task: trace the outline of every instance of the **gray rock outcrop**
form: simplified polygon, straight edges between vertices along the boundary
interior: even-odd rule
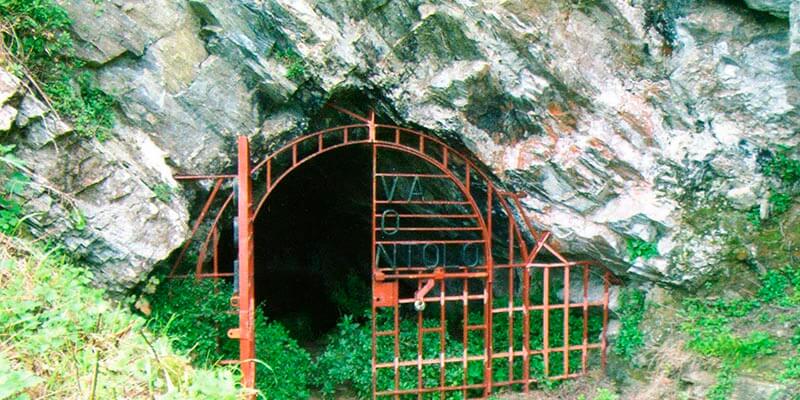
[[[749,210],[769,195],[757,156],[778,146],[798,146],[798,131],[798,2],[751,0],[748,6],[792,19],[762,18],[742,5],[698,1],[670,19],[676,36],[672,43],[651,27],[652,12],[639,2],[605,0],[597,2],[439,1],[153,0],[94,2],[87,0],[63,1],[75,23],[80,55],[96,68],[99,85],[119,100],[119,119],[109,144],[59,144],[62,149],[78,145],[67,168],[90,170],[71,190],[84,196],[88,228],[72,242],[99,258],[137,267],[103,279],[118,287],[128,286],[147,269],[142,265],[162,257],[185,237],[186,206],[179,197],[164,204],[148,198],[151,181],[170,182],[170,172],[220,172],[232,166],[235,134],[248,133],[262,154],[269,144],[303,133],[309,120],[325,102],[343,92],[358,93],[398,124],[422,127],[470,151],[507,186],[529,194],[524,203],[539,229],[552,230],[562,249],[573,256],[601,260],[617,272],[676,285],[694,285],[717,270],[726,245],[725,232],[692,224],[692,213],[703,204],[718,201],[738,210]],[[625,243],[633,238],[657,244],[660,256],[631,261]],[[25,111],[24,118],[0,113],[0,129],[4,120],[43,125],[49,119],[38,111]],[[40,159],[57,160],[57,148],[49,144]]]

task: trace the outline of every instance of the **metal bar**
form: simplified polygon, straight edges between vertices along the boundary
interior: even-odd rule
[[[508,359],[509,375],[509,380],[514,380],[514,321],[514,311],[513,313],[515,292],[514,291],[514,269],[508,269],[508,297],[509,301],[508,306],[508,325],[509,347],[508,351],[509,355]],[[509,262],[513,262],[514,258],[513,245],[513,241],[509,240],[508,251]],[[508,223],[510,231],[512,229],[512,225]]]
[[[405,205],[412,204],[435,205],[468,205],[472,204],[468,201],[442,200],[377,200],[377,204],[392,204]]]
[[[377,317],[376,312],[376,306],[373,295],[373,300],[371,305],[372,315],[371,321],[372,327],[372,338],[371,342],[372,352],[372,365],[371,372],[373,400],[377,398],[377,371],[376,367],[377,361],[377,354],[376,321]],[[375,175],[377,171],[377,148],[374,142],[371,146],[372,154],[372,165],[371,178],[372,182],[371,193],[371,206],[373,216],[377,211],[376,201],[377,195],[376,179]],[[376,233],[374,229],[376,226],[376,220],[372,218],[371,256],[372,274],[372,278],[375,279],[376,271]],[[374,121],[369,121],[369,137],[370,141],[374,141],[375,133]],[[397,325],[395,325],[395,332],[399,331]],[[397,368],[397,360],[395,360],[395,368]]]
[[[571,345],[567,348],[562,346],[550,348],[550,352],[562,352],[568,349],[570,351],[578,351],[583,349],[583,345]],[[504,359],[509,357],[509,352],[502,352],[493,354],[493,359]],[[600,349],[602,345],[598,343],[588,344],[588,349]],[[532,355],[541,355],[545,352],[542,350],[533,350],[529,353]],[[514,351],[515,356],[521,356],[524,354],[524,350]]]
[[[213,257],[212,262],[213,268],[213,272],[215,276],[219,273],[219,242],[220,236],[219,232],[218,227],[215,226],[212,231],[213,231]]]
[[[425,297],[418,299],[408,299],[410,298],[399,299],[398,302],[400,304],[412,304],[418,300],[422,301],[426,303],[433,303],[438,302],[442,299],[439,297]],[[452,295],[450,296],[445,296],[445,301],[453,301],[461,299],[461,296],[457,295]],[[469,298],[471,300],[484,300],[484,295],[470,295]]]
[[[543,309],[543,352],[544,374],[545,377],[549,377],[549,296],[550,268],[546,266],[543,271],[543,297],[542,301]]]
[[[610,274],[607,270],[605,274],[604,284],[603,307],[603,323],[601,335],[601,368],[605,371],[607,360],[607,331],[609,312],[609,288]]]
[[[239,175],[223,174],[212,175],[176,175],[172,177],[176,180],[200,180],[221,179],[232,179],[237,177]]]
[[[493,285],[494,275],[492,245],[492,214],[491,210],[493,202],[493,187],[489,186],[487,193],[487,203],[488,210],[486,220],[486,253],[488,272],[488,278],[486,282],[485,293],[486,300],[485,302],[484,317],[487,328],[485,331],[485,350],[486,360],[484,366],[485,385],[484,396],[488,397],[491,393],[493,374],[492,370],[493,334],[493,313],[490,311],[493,306]]]
[[[440,282],[440,329],[441,327],[440,336],[440,358],[441,362],[440,367],[440,387],[445,387],[445,362],[444,362],[446,351],[445,335],[446,327],[446,317],[445,313],[446,309],[445,304],[445,299],[444,299],[446,290],[444,278]],[[440,399],[445,400],[445,391],[440,391]]]
[[[536,305],[527,307],[530,311],[534,311],[543,310],[546,308],[552,310],[565,310],[564,304],[555,304],[553,305],[549,305],[546,307],[542,305]],[[509,312],[509,308],[505,307],[501,307],[503,308],[498,308],[491,310],[496,314]],[[591,302],[587,303],[589,307],[599,307],[603,305],[602,301],[598,302]],[[524,306],[517,306],[513,308],[513,311],[518,312],[523,312],[527,308]],[[569,304],[569,308],[583,308],[584,304],[582,303]]]
[[[241,333],[240,340],[240,367],[242,375],[242,386],[246,388],[255,388],[255,353],[254,322],[255,302],[253,286],[253,241],[252,198],[251,176],[249,152],[249,142],[247,136],[238,136],[238,187],[239,247],[238,251],[239,265],[239,328]],[[254,395],[249,397],[254,399]]]
[[[417,388],[422,390],[423,386],[422,370],[423,364],[423,330],[424,326],[423,313],[421,312],[417,312],[417,341],[417,367],[418,377]],[[421,280],[418,280],[417,291],[421,290],[423,284]],[[422,399],[422,393],[420,390],[417,397],[420,400]]]
[[[563,324],[564,328],[563,339],[565,349],[563,359],[563,364],[564,374],[569,374],[569,317],[570,311],[569,307],[570,301],[570,288],[571,284],[570,279],[570,267],[564,267],[564,284],[563,291],[564,303]]]
[[[404,240],[384,241],[380,240],[375,243],[382,244],[443,244],[461,244],[478,243],[482,243],[485,241],[481,239],[462,239],[464,240],[455,239],[449,240],[445,239],[440,240]]]
[[[588,296],[589,270],[589,266],[584,266],[583,270],[583,338],[582,362],[582,372],[587,373],[587,364],[588,350],[586,346],[588,346],[588,318],[589,320],[588,305],[589,301]]]
[[[400,227],[398,228],[392,228],[392,231],[400,232],[409,231],[419,231],[423,232],[432,231],[438,232],[457,231],[483,231],[483,229],[479,227]],[[379,227],[375,230],[381,232],[384,229]]]
[[[397,217],[401,218],[419,218],[442,219],[446,219],[450,218],[457,219],[474,219],[478,218],[478,215],[472,214],[396,214]],[[374,217],[378,218],[383,217],[383,214],[374,214]]]
[[[449,179],[450,176],[443,174],[432,174],[424,173],[420,174],[412,173],[388,172],[378,172],[375,176],[382,177],[407,177],[430,178],[445,178]]]
[[[523,296],[523,351],[523,380],[528,381],[530,380],[530,305],[530,270],[527,268],[522,269],[523,289],[522,298]],[[524,393],[530,393],[530,385],[526,384],[524,387]],[[514,232],[512,229],[511,233],[512,241],[514,237]],[[523,241],[521,237],[519,241]],[[512,218],[508,217],[510,221]],[[527,255],[523,254],[527,258]]]
[[[463,323],[462,334],[462,346],[463,350],[462,355],[463,362],[462,367],[462,385],[468,385],[468,362],[467,358],[469,354],[469,345],[468,341],[469,335],[469,280],[465,277],[462,282],[462,307],[463,305],[462,314]],[[467,391],[465,388],[462,392],[462,398],[467,399]]]
[[[217,179],[216,183],[213,188],[208,198],[196,220],[189,235],[189,240],[191,240],[196,234],[201,224],[205,218],[223,183],[223,179]],[[171,277],[173,275],[182,261],[189,247],[189,242],[183,246],[183,247],[171,270],[170,275]]]

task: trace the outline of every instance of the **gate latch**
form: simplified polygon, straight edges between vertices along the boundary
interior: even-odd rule
[[[415,292],[414,297],[414,308],[418,311],[422,311],[426,308],[426,304],[424,298],[434,287],[436,281],[444,279],[444,270],[441,268],[436,268],[434,271],[434,276],[426,280],[424,285],[420,289]]]

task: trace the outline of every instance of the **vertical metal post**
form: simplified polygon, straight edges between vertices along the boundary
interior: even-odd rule
[[[246,136],[238,136],[238,222],[239,246],[238,250],[239,270],[238,282],[239,302],[240,365],[242,376],[242,385],[246,388],[255,388],[255,354],[254,321],[255,303],[253,283],[254,272],[253,239],[253,231],[252,184],[250,172],[250,160],[249,141]]]
[[[377,184],[376,180],[377,168],[377,147],[375,143],[375,121],[374,112],[371,111],[368,130],[369,140],[371,143],[372,157],[371,188],[371,257],[372,287],[375,287],[377,267],[376,252],[376,243],[377,239],[375,214],[377,214]],[[371,298],[371,324],[372,328],[371,337],[371,342],[372,356],[371,360],[372,400],[376,399],[377,385],[377,339],[376,335],[377,327],[377,311],[375,301],[375,293],[373,292]],[[397,335],[399,334],[398,321],[399,306],[397,305],[393,309],[395,323],[394,327],[395,353],[397,359],[398,350]],[[398,383],[398,371],[395,369],[395,382]],[[399,389],[399,386],[394,389]]]

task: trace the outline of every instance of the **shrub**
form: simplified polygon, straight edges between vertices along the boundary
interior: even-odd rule
[[[619,300],[620,304],[618,314],[619,320],[621,325],[619,335],[613,347],[614,353],[630,361],[635,354],[644,344],[644,336],[640,329],[640,325],[643,319],[646,308],[644,294],[641,290],[631,289],[621,289]]]
[[[630,237],[627,241],[627,250],[631,263],[640,257],[647,260],[659,254],[655,243],[651,243],[635,237]]]
[[[326,398],[332,398],[335,392],[336,387],[346,384],[351,385],[361,398],[368,398],[371,393],[371,333],[368,326],[356,323],[351,316],[344,316],[338,324],[335,331],[328,338],[328,343],[323,353],[318,357],[313,366],[312,382]]]
[[[152,299],[152,313],[148,326],[173,338],[178,349],[192,349],[195,354],[195,364],[211,367],[223,359],[239,359],[238,341],[227,339],[227,330],[238,326],[238,314],[231,313],[230,298],[234,290],[229,282],[221,280],[188,278],[190,279],[164,279]],[[287,329],[279,323],[267,321],[262,312],[257,312],[255,323],[256,356],[257,388],[271,399],[277,400],[303,398],[308,398],[309,375],[311,356],[291,338]]]

